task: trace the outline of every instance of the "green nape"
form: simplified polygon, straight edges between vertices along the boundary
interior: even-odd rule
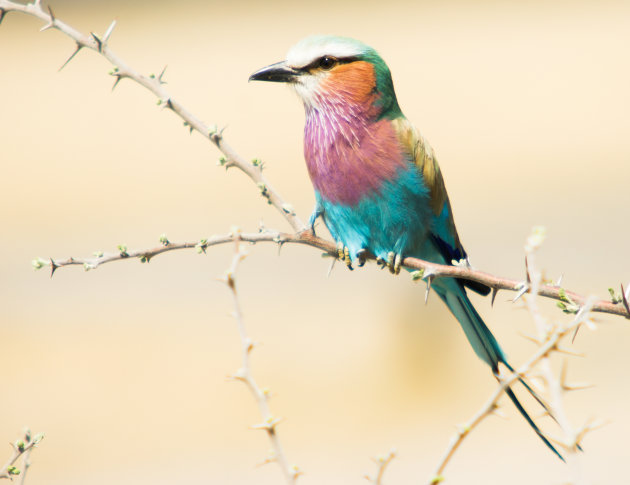
[[[376,77],[376,88],[380,95],[376,103],[381,109],[379,119],[394,119],[404,116],[398,104],[390,71],[386,63],[374,49],[368,47],[366,51],[360,56],[360,59],[373,64]]]

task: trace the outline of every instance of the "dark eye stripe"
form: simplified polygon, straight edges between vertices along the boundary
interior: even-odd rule
[[[327,55],[329,56],[322,56],[314,60],[306,66],[296,69],[297,70],[303,72],[307,72],[315,69],[319,69],[321,60],[325,57],[328,57],[335,60],[337,65],[346,64],[354,62],[359,60],[358,57],[351,57],[337,58],[333,56]]]

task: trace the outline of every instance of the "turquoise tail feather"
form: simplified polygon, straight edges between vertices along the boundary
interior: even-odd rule
[[[494,374],[498,376],[499,371],[498,367],[500,363],[504,364],[510,371],[514,372],[498,343],[470,301],[463,287],[458,281],[445,279],[435,286],[435,290],[459,322],[476,354],[491,367]],[[506,387],[505,391],[508,396],[525,420],[550,450],[563,461],[566,461],[541,431],[524,408],[510,387]],[[549,410],[542,400],[524,380],[520,377],[519,380],[535,399],[549,412]]]

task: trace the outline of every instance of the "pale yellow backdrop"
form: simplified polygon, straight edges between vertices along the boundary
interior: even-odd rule
[[[124,80],[112,95],[109,64],[85,50],[60,73],[56,71],[73,49],[73,43],[56,31],[38,32],[41,22],[13,13],[0,25],[0,330],[0,443],[15,439],[25,424],[47,435],[34,456],[28,484],[279,484],[283,480],[276,466],[256,467],[270,448],[263,433],[247,429],[259,420],[255,404],[242,385],[225,379],[239,367],[239,342],[227,289],[215,280],[229,264],[231,248],[215,248],[205,256],[184,252],[165,255],[144,266],[135,261],[108,265],[87,274],[80,268],[61,269],[54,278],[30,268],[31,258],[83,256],[124,243],[131,248],[152,247],[164,232],[174,241],[193,240],[228,231],[232,224],[254,231],[262,218],[269,227],[288,228],[242,174],[217,167],[218,152],[198,135],[189,135],[175,115],[157,107],[152,95]],[[608,286],[630,281],[630,63],[630,4],[626,2],[271,2],[55,1],[55,14],[84,32],[103,33],[113,18],[119,22],[110,44],[118,54],[144,73],[158,73],[166,63],[168,90],[202,119],[226,127],[225,136],[244,157],[264,159],[268,176],[305,219],[314,201],[302,157],[302,107],[293,93],[279,85],[246,82],[250,72],[281,59],[290,45],[309,33],[334,33],[356,37],[376,47],[391,67],[401,107],[429,139],[440,157],[462,239],[476,267],[508,277],[523,278],[523,243],[533,224],[547,226],[549,238],[537,259],[551,278],[563,274],[565,287],[606,297]],[[254,247],[238,278],[250,335],[263,344],[253,355],[254,376],[274,393],[273,412],[286,419],[279,429],[289,460],[305,470],[302,484],[361,484],[374,467],[370,458],[395,446],[400,454],[386,475],[387,484],[422,484],[430,475],[457,425],[472,416],[495,386],[487,368],[474,356],[458,326],[433,295],[425,307],[423,286],[369,267],[350,273],[339,266],[326,278],[328,262],[308,247]],[[584,440],[583,469],[591,483],[628,483],[630,324],[621,318],[603,318],[598,331],[580,333],[573,348],[588,355],[569,366],[570,379],[595,383],[596,388],[567,396],[567,410],[576,428],[593,416],[612,423]],[[567,480],[567,470],[541,443],[507,402],[504,419],[491,418],[466,442],[446,472],[450,484],[559,484]],[[522,362],[535,348],[517,334],[530,331],[530,318],[500,293],[493,310],[487,298],[474,300],[514,363]],[[549,303],[543,306],[550,318],[566,318]]]

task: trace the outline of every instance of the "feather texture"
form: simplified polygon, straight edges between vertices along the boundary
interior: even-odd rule
[[[345,247],[353,263],[365,251],[385,260],[391,255],[410,256],[441,264],[468,258],[456,230],[453,214],[440,167],[431,146],[403,115],[397,102],[389,68],[373,48],[352,39],[319,36],[306,39],[291,50],[287,61],[259,71],[262,80],[286,80],[292,82],[304,103],[306,114],[304,152],[309,174],[315,190],[316,206],[311,222],[321,215],[333,238]],[[433,282],[433,288],[459,322],[475,353],[498,375],[500,363],[511,369],[500,346],[469,300],[465,287],[486,295],[490,290],[483,285],[450,278],[439,278]],[[548,447],[562,458],[529,416],[510,388],[505,391],[529,424]],[[542,404],[539,398],[525,382],[521,381],[529,392]]]

